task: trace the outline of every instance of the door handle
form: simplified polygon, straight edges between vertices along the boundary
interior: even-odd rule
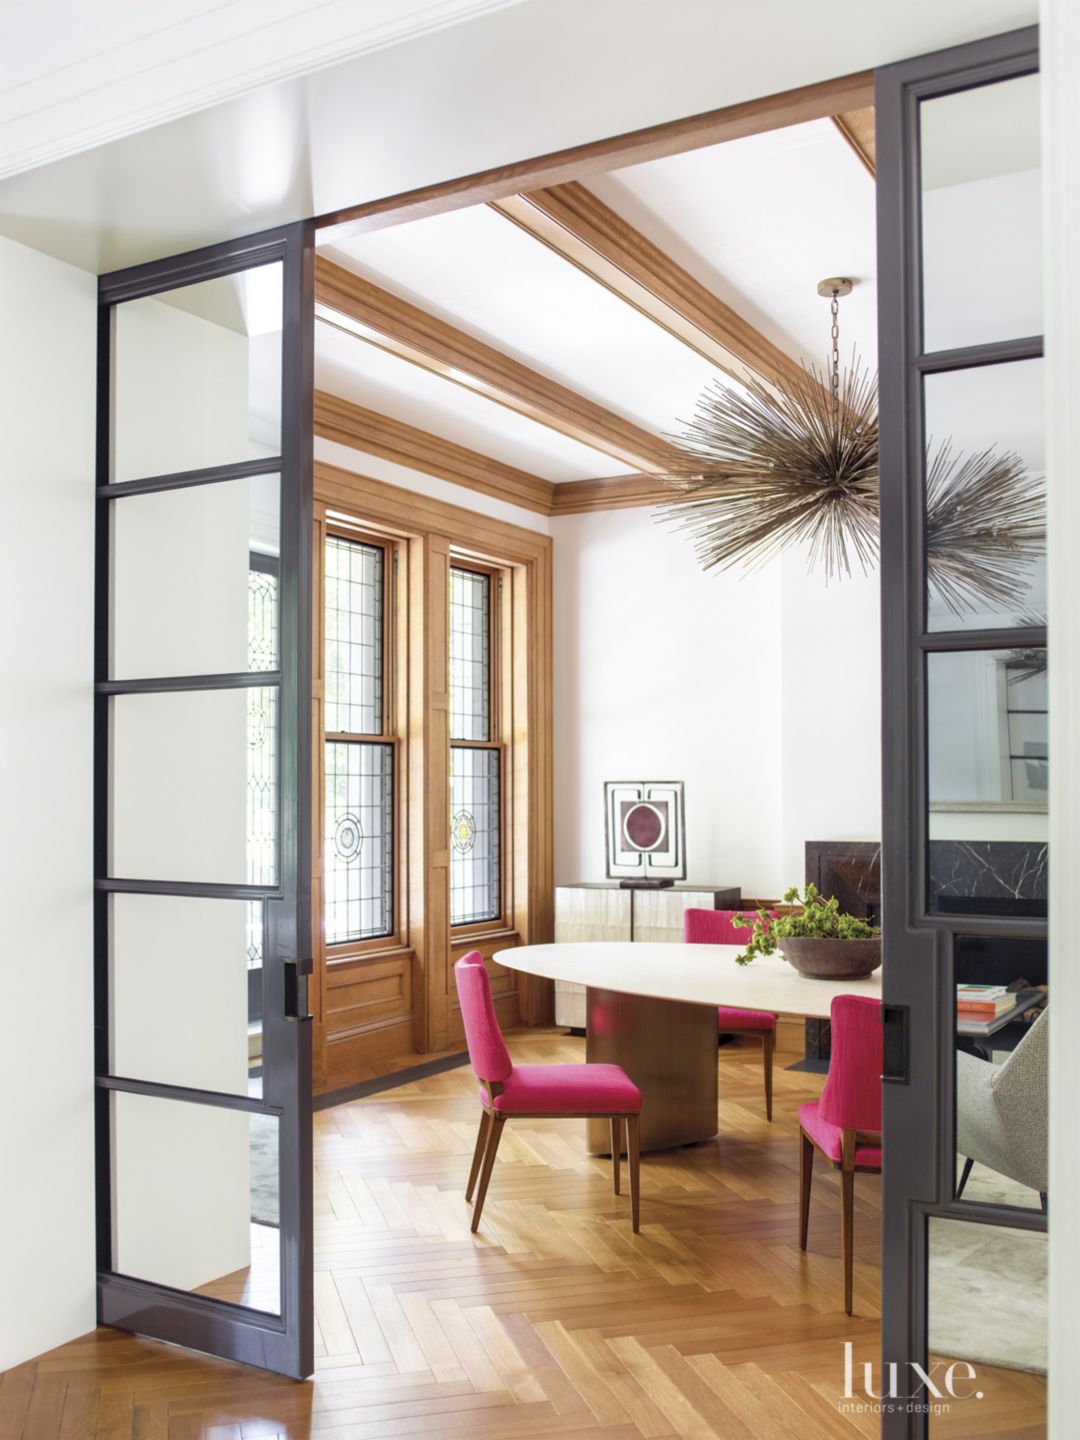
[[[297,1021],[309,1021],[311,1017],[308,1006],[308,979],[312,965],[311,961],[304,961],[290,958],[283,961],[284,988],[284,1015],[286,1019]]]
[[[888,1083],[909,1084],[909,1007],[905,1005],[881,1004],[881,1016],[883,1031],[883,1062],[882,1081]]]

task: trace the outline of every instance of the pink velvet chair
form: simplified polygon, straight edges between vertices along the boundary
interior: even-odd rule
[[[718,1034],[759,1035],[762,1041],[766,1114],[768,1121],[772,1120],[773,1066],[777,1016],[771,1012],[727,1007],[718,1007]],[[732,919],[738,914],[750,920],[758,919],[757,913],[716,910],[688,909],[684,913],[684,940],[688,943],[720,944],[745,946],[751,938],[751,929],[735,927]]]
[[[853,1273],[853,1205],[855,1172],[880,1172],[882,1163],[881,1149],[883,1041],[879,1000],[864,996],[840,995],[831,1002],[831,1057],[827,1079],[820,1099],[799,1106],[801,1146],[800,1161],[800,1248],[806,1251],[814,1148],[818,1149],[830,1164],[841,1171],[842,1201],[842,1240],[846,1314],[852,1315]]]
[[[471,1229],[477,1231],[505,1120],[515,1115],[536,1118],[605,1118],[610,1119],[614,1194],[620,1194],[620,1159],[622,1148],[622,1126],[625,1121],[633,1232],[639,1232],[639,1139],[640,1091],[620,1067],[612,1064],[513,1065],[498,1024],[485,963],[479,951],[472,951],[455,964],[455,977],[471,1065],[481,1084],[480,1097],[484,1108],[466,1191],[466,1201],[470,1201],[479,1178]]]

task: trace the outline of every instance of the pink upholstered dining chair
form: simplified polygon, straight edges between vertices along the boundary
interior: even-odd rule
[[[718,1007],[718,1034],[758,1035],[762,1039],[765,1098],[767,1121],[772,1121],[773,1067],[777,1016],[771,1012],[727,1007]],[[751,938],[751,929],[735,927],[733,920],[737,914],[751,920],[758,919],[757,912],[687,909],[684,913],[684,940],[688,943],[723,944],[745,946]]]
[[[831,1055],[827,1079],[820,1099],[799,1106],[800,1138],[800,1248],[806,1251],[814,1149],[818,1149],[834,1168],[841,1170],[842,1202],[842,1240],[846,1315],[852,1315],[853,1275],[853,1205],[855,1172],[880,1172],[882,1163],[881,1149],[883,1041],[879,1000],[864,996],[844,995],[834,997],[830,1006]]]
[[[610,1119],[614,1194],[619,1195],[623,1122],[625,1126],[630,1186],[632,1229],[637,1234],[640,1226],[639,1181],[639,1119],[642,1093],[619,1066],[610,1064],[513,1065],[496,1017],[487,970],[481,952],[471,951],[455,964],[455,977],[471,1065],[481,1085],[480,1098],[484,1107],[466,1191],[469,1202],[479,1181],[470,1229],[477,1231],[502,1132],[507,1118],[527,1115],[534,1118],[605,1118]]]

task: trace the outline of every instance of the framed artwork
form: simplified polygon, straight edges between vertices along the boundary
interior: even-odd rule
[[[671,884],[686,877],[684,799],[684,782],[605,782],[605,824],[608,878],[618,879],[626,886],[638,885],[652,887]]]

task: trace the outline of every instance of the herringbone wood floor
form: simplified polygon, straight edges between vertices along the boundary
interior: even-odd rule
[[[759,1047],[750,1043],[720,1050],[722,1135],[715,1143],[643,1158],[642,1235],[630,1232],[627,1197],[612,1196],[609,1163],[584,1156],[578,1122],[511,1122],[504,1137],[479,1237],[470,1236],[463,1194],[479,1111],[469,1070],[453,1071],[316,1115],[316,1287],[318,1370],[312,1383],[299,1384],[102,1329],[1,1377],[0,1440],[128,1440],[245,1440],[275,1436],[373,1440],[377,1437],[608,1440],[672,1437],[784,1440],[877,1435],[876,1415],[840,1412],[843,1340],[852,1339],[858,1360],[877,1361],[879,1180],[857,1179],[855,1319],[842,1315],[837,1181],[820,1165],[815,1176],[809,1252],[796,1245],[797,1181],[796,1105],[820,1092],[820,1078],[785,1071],[792,1054],[777,1053],[775,1123],[763,1121]],[[1044,1434],[1044,1384],[1037,1377],[979,1368],[984,1400],[960,1402],[931,1426],[933,1440],[964,1436],[1033,1437]],[[581,1042],[552,1031],[519,1033],[510,1043],[520,1062],[580,1059]]]

